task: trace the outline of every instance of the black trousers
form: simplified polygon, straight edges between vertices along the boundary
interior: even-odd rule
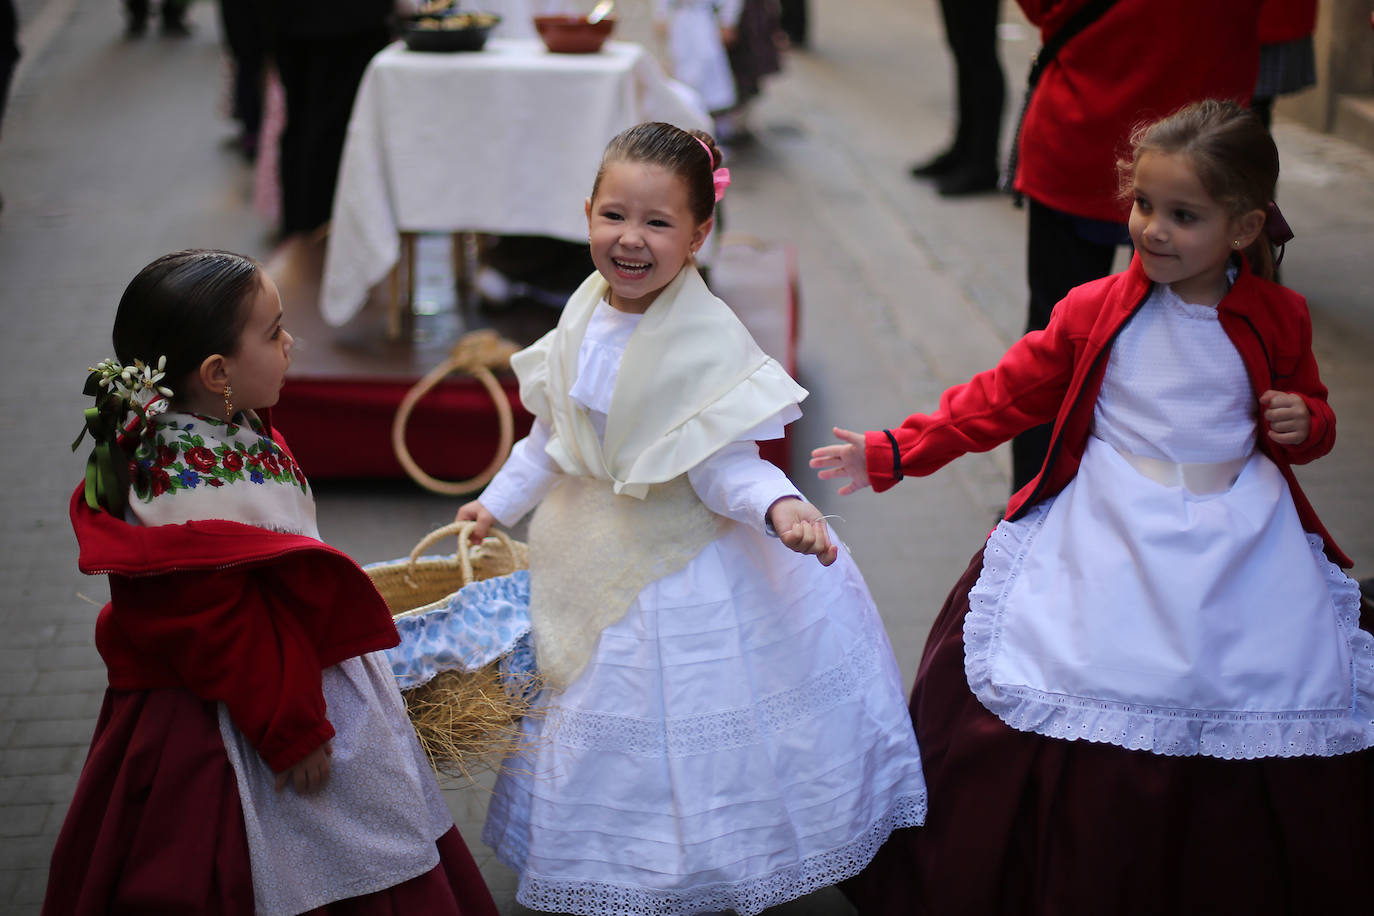
[[[1027,331],[1040,330],[1048,325],[1053,308],[1075,286],[1106,276],[1110,273],[1123,227],[1097,222],[1095,234],[1087,227],[1095,221],[1086,221],[1028,199],[1027,267],[1029,294]],[[1018,491],[1036,476],[1044,462],[1049,444],[1051,426],[1047,424],[1031,429],[1012,440],[1013,469],[1012,492]]]
[[[270,44],[266,38],[268,26],[260,12],[258,0],[220,0],[220,14],[223,37],[233,63],[233,117],[240,122],[246,135],[256,137],[261,124],[263,109],[264,79]]]
[[[363,74],[372,57],[390,41],[389,33],[384,27],[364,33],[327,38],[280,37],[276,46],[276,61],[286,100],[287,121],[281,137],[282,228],[284,235],[312,231],[330,219],[338,170],[354,98]]]
[[[782,29],[792,44],[799,47],[805,46],[808,42],[808,0],[780,0],[781,17],[780,22]]]
[[[160,9],[161,19],[165,25],[178,25],[182,23],[190,0],[163,0]],[[150,11],[150,0],[125,0],[125,6],[128,16],[131,21],[143,23],[148,19]]]
[[[970,165],[995,168],[999,157],[999,139],[1005,96],[1004,76],[997,53],[1000,0],[939,0],[946,36],[955,63],[957,120],[955,137],[951,148],[957,158]]]

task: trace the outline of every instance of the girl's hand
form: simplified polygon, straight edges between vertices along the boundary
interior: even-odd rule
[[[866,466],[864,444],[864,435],[836,427],[832,431],[844,444],[819,447],[813,450],[809,465],[818,469],[818,478],[825,480],[840,477],[848,477],[851,481],[839,489],[839,495],[848,495],[871,485]]]
[[[1268,426],[1268,436],[1276,443],[1292,446],[1299,445],[1306,441],[1311,431],[1311,421],[1309,407],[1300,395],[1270,389],[1259,396],[1259,402],[1264,409],[1263,417]]]
[[[310,794],[322,788],[328,778],[330,770],[330,757],[332,753],[332,744],[327,741],[312,751],[304,758],[286,770],[276,775],[275,790],[280,793],[289,781],[297,794]]]
[[[478,501],[474,500],[460,507],[455,518],[456,522],[471,521],[477,522],[470,535],[470,543],[476,545],[481,543],[496,520],[494,516]]]
[[[768,519],[784,545],[799,553],[816,555],[823,566],[834,564],[838,554],[838,547],[830,542],[828,527],[821,512],[814,506],[796,497],[785,497],[776,501],[768,510]]]

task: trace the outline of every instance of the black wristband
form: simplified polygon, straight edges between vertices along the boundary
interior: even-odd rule
[[[899,481],[903,479],[904,475],[901,469],[901,460],[900,451],[894,435],[890,430],[885,429],[883,431],[891,445],[893,453],[893,477],[894,481]]]

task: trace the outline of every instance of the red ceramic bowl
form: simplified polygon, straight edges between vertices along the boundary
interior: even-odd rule
[[[533,17],[534,24],[543,43],[550,52],[579,54],[596,53],[601,49],[614,27],[615,18],[608,17],[595,24],[588,22],[585,17],[566,15],[543,15]]]

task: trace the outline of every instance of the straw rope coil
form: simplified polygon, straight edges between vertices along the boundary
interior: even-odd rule
[[[498,660],[474,672],[442,671],[425,684],[401,692],[419,740],[436,772],[471,778],[475,769],[490,767],[521,745],[520,723],[539,687],[533,676],[530,683],[511,683],[502,679]],[[497,530],[474,547],[469,540],[475,522],[452,523],[427,534],[415,547],[406,561],[373,566],[367,570],[394,617],[412,616],[447,604],[449,597],[465,585],[528,568],[528,546]],[[422,556],[423,552],[442,539],[456,536],[459,545],[454,556]]]
[[[462,495],[476,491],[488,483],[504,463],[514,443],[514,419],[509,399],[492,370],[508,370],[511,357],[520,347],[486,328],[464,334],[454,346],[446,360],[418,381],[403,397],[393,421],[391,436],[393,450],[398,460],[412,479],[428,490],[446,495]],[[420,399],[452,372],[465,372],[476,378],[490,394],[497,411],[500,441],[492,462],[478,475],[465,481],[444,481],[431,476],[421,468],[411,455],[405,443],[405,432],[411,413]]]

